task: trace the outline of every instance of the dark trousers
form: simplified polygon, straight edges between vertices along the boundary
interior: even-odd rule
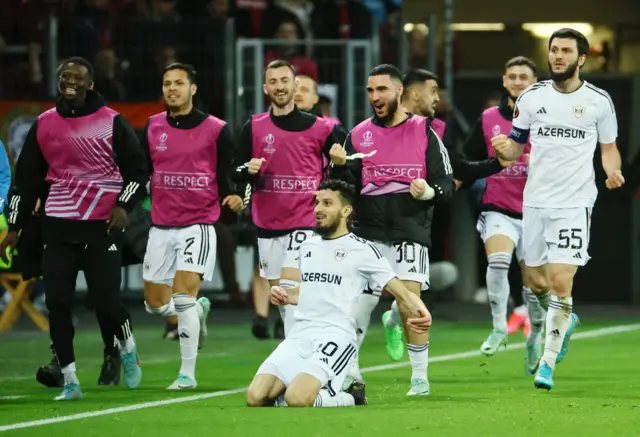
[[[512,262],[510,266],[508,275],[510,287],[510,294],[513,300],[514,307],[518,307],[524,305],[522,293],[523,284],[521,268],[518,262],[514,253],[512,258]]]
[[[60,366],[64,367],[75,361],[73,346],[74,328],[72,321],[72,311],[75,294],[78,271],[84,271],[88,289],[89,298],[95,307],[96,314],[104,334],[114,335],[120,340],[126,340],[131,334],[131,327],[129,313],[123,305],[120,297],[122,256],[122,236],[99,236],[91,243],[48,242],[45,246],[43,257],[43,271],[46,301],[49,312],[50,335]]]

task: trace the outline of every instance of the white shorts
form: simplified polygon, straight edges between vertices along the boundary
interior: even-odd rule
[[[429,257],[427,247],[418,243],[408,242],[395,242],[392,244],[388,244],[377,242],[373,242],[378,249],[385,257],[400,280],[417,282],[422,285],[422,290],[427,290],[429,287]],[[368,289],[375,295],[379,295],[383,290],[375,289]]]
[[[280,279],[282,268],[299,268],[299,251],[300,245],[314,234],[312,230],[298,230],[282,236],[273,238],[258,238],[258,248],[260,264],[260,276],[268,280],[273,280]]]
[[[558,209],[525,207],[523,209],[523,242],[525,265],[532,267],[537,267],[549,263],[567,264],[579,266],[584,266],[590,258],[588,254],[592,208],[583,207],[579,208]]]
[[[268,374],[276,376],[288,387],[296,376],[301,373],[312,375],[320,381],[321,387],[325,387],[334,392],[340,391],[351,364],[357,353],[355,338],[350,338],[342,332],[337,331],[331,332],[324,329],[316,329],[312,331],[307,329],[293,332],[290,336],[284,339],[262,364],[255,375]]]
[[[150,229],[147,247],[143,265],[143,280],[149,282],[171,285],[177,270],[200,273],[205,281],[211,281],[215,269],[217,242],[217,236],[213,225],[193,225],[188,227],[163,229],[155,227]]]
[[[477,224],[477,229],[484,244],[490,238],[496,235],[502,235],[511,239],[514,245],[516,257],[518,261],[524,260],[522,230],[522,220],[508,216],[498,212],[491,211],[481,212]]]

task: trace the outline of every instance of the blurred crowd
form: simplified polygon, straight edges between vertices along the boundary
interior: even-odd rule
[[[300,72],[322,82],[336,82],[342,71],[339,58],[329,49],[313,48],[303,43],[312,39],[368,38],[372,35],[374,20],[387,34],[400,8],[395,0],[0,0],[0,59],[4,68],[0,76],[0,99],[50,99],[46,88],[49,17],[58,17],[57,57],[82,56],[94,63],[96,72],[95,87],[110,101],[152,101],[160,98],[160,74],[165,65],[176,60],[193,64],[199,73],[199,106],[217,116],[223,116],[223,97],[226,45],[225,24],[232,16],[235,20],[235,37],[276,39],[301,42],[297,45],[268,46],[264,62],[282,57],[293,63]],[[2,46],[27,46],[27,52],[3,51]]]

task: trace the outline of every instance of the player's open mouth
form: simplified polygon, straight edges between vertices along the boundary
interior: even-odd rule
[[[69,87],[65,87],[67,88],[63,88],[63,90],[62,90],[65,95],[76,95],[77,92],[76,89],[71,88]]]
[[[169,94],[168,98],[172,100],[174,100],[178,98],[179,96],[175,94]]]
[[[320,214],[316,214],[316,217],[317,221],[320,221],[325,219],[326,217],[326,215]]]

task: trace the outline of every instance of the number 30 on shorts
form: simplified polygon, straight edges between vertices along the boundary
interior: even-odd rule
[[[416,245],[412,242],[402,242],[400,243],[394,243],[394,247],[396,251],[397,256],[396,263],[399,264],[404,262],[410,264],[414,263],[416,259]]]
[[[560,229],[558,236],[558,249],[565,249],[570,248],[576,250],[580,250],[583,246],[582,229],[576,228],[570,229]]]

